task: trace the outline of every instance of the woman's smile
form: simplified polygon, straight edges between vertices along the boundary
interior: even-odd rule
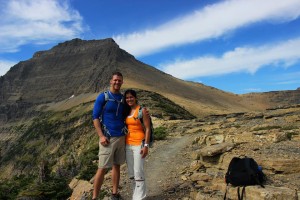
[[[133,95],[129,94],[127,94],[126,97],[126,103],[130,106],[132,106],[136,104],[136,99]]]

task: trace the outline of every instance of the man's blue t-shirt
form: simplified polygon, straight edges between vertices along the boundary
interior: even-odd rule
[[[124,128],[125,126],[123,112],[124,107],[124,103],[120,101],[122,101],[123,96],[121,93],[115,94],[108,92],[109,98],[105,105],[105,97],[104,93],[102,93],[97,97],[95,102],[93,112],[93,116],[92,114],[93,119],[100,119],[101,115],[102,115],[102,122],[101,122],[106,128],[108,130],[111,137],[115,137],[124,136]]]

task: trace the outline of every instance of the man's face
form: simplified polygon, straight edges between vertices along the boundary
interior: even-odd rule
[[[122,76],[114,75],[110,81],[110,84],[113,90],[120,90],[121,87],[123,83],[123,78]]]

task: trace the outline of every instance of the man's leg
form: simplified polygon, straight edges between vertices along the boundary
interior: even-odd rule
[[[120,179],[120,165],[118,165],[114,164],[112,168],[112,175],[113,189],[112,193],[115,194],[119,193],[118,192],[118,188]]]
[[[128,176],[131,183],[132,188],[133,192],[135,188],[134,171],[134,163],[133,150],[131,145],[126,145],[126,161],[128,172]]]
[[[106,172],[106,169],[103,169],[99,168],[96,173],[94,180],[94,186],[93,195],[92,199],[96,199],[98,196],[102,185],[104,180],[104,176]]]
[[[119,199],[118,189],[120,180],[120,165],[124,163],[125,161],[125,136],[121,136],[123,137],[118,137],[116,138],[112,137],[111,142],[112,147],[113,145],[113,149],[112,151],[114,154],[114,160],[112,168],[112,179],[113,187],[112,194],[112,199]]]

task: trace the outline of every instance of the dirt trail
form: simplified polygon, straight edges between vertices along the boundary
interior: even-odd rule
[[[147,200],[159,200],[168,199],[166,195],[170,189],[176,187],[178,180],[179,171],[185,166],[189,164],[189,157],[184,149],[187,145],[191,144],[194,137],[191,135],[185,135],[183,136],[170,136],[167,140],[163,141],[156,141],[154,147],[150,149],[150,154],[146,161],[145,167],[147,188]],[[127,194],[124,198],[129,200],[131,195],[131,189],[128,187],[123,189],[125,189]]]

